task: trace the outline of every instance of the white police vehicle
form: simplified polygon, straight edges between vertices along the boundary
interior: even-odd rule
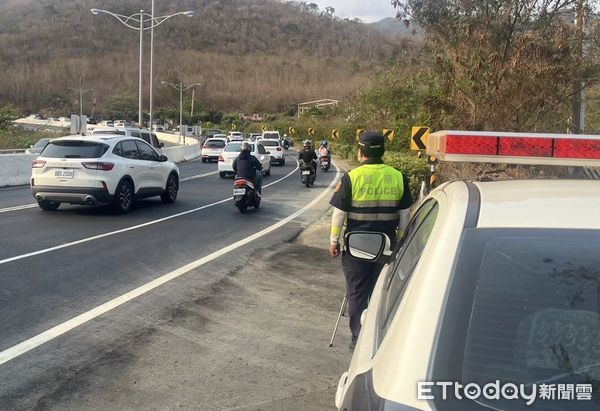
[[[446,183],[433,191],[416,210],[400,244],[392,251],[385,235],[377,233],[350,233],[346,238],[349,253],[357,258],[386,262],[363,318],[363,325],[348,371],[340,378],[335,405],[341,410],[437,410],[444,411],[495,410],[600,410],[600,180],[515,180],[492,182],[457,181]],[[459,161],[600,167],[600,136],[442,131],[430,136],[427,153],[443,161]]]

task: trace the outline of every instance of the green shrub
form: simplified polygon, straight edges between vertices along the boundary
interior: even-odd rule
[[[414,154],[406,152],[385,152],[384,159],[385,163],[397,169],[407,176],[409,183],[412,196],[415,201],[418,199],[421,185],[421,182],[424,181],[427,175],[429,167],[425,158],[419,158]]]
[[[49,132],[35,131],[26,131],[16,127],[12,127],[4,130],[0,130],[0,149],[24,149],[28,148],[42,138],[56,138],[66,134],[61,134]]]

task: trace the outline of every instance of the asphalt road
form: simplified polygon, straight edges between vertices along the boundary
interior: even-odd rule
[[[114,215],[106,207],[62,206],[57,212],[42,212],[34,203],[28,187],[0,189],[0,308],[0,409],[30,408],[53,387],[58,375],[66,369],[79,369],[92,360],[102,347],[125,338],[137,329],[144,329],[155,313],[161,312],[193,291],[204,290],[251,259],[257,249],[266,249],[294,238],[311,219],[312,205],[317,197],[324,198],[336,177],[336,172],[319,173],[315,187],[308,189],[301,185],[294,157],[290,156],[284,167],[273,166],[271,176],[265,177],[261,208],[241,215],[231,202],[232,180],[218,177],[216,163],[205,164],[198,161],[180,165],[182,183],[176,204],[163,205],[158,198],[140,201],[128,215]],[[108,303],[100,314],[89,311]],[[161,286],[147,286],[151,281],[159,281]],[[124,297],[137,288],[139,295]]]

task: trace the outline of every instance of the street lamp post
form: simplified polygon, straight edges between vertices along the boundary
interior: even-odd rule
[[[161,84],[167,85],[179,91],[180,97],[180,121],[179,123],[180,139],[183,135],[183,145],[185,145],[185,134],[183,131],[183,91],[187,90],[193,87],[202,84],[200,83],[195,83],[187,85],[184,85],[182,81],[177,84],[175,84],[165,81],[161,81]]]
[[[152,6],[152,14],[146,13],[142,10],[129,16],[118,14],[105,10],[94,8],[90,10],[92,14],[96,15],[105,14],[112,16],[125,26],[131,29],[139,31],[139,40],[140,44],[139,59],[139,97],[138,120],[140,126],[143,126],[143,32],[149,30],[153,33],[153,29],[172,17],[183,15],[190,17],[195,15],[195,11],[188,11],[180,12],[165,16],[157,17],[154,16],[154,0]],[[153,70],[152,66],[153,62],[153,37],[151,40],[151,66],[150,71],[151,75],[150,82],[152,83],[153,79]],[[152,93],[150,99],[150,112],[152,112]],[[149,89],[152,90],[152,84]]]
[[[73,88],[69,87],[70,90],[78,91],[79,93],[80,113],[80,118],[82,117],[83,113],[83,95],[86,93],[91,92],[96,90],[94,89],[84,89],[80,87],[81,88]]]

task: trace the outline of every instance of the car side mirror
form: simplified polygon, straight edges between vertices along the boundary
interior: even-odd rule
[[[345,240],[346,248],[351,257],[365,261],[384,263],[388,263],[392,255],[391,240],[386,234],[379,232],[355,231],[357,232],[350,232],[345,234]]]
[[[164,155],[161,155],[159,158],[159,162],[166,162],[168,161],[168,157]]]
[[[160,142],[159,146],[161,147],[159,148],[163,148],[165,145],[165,143],[164,142]]]

